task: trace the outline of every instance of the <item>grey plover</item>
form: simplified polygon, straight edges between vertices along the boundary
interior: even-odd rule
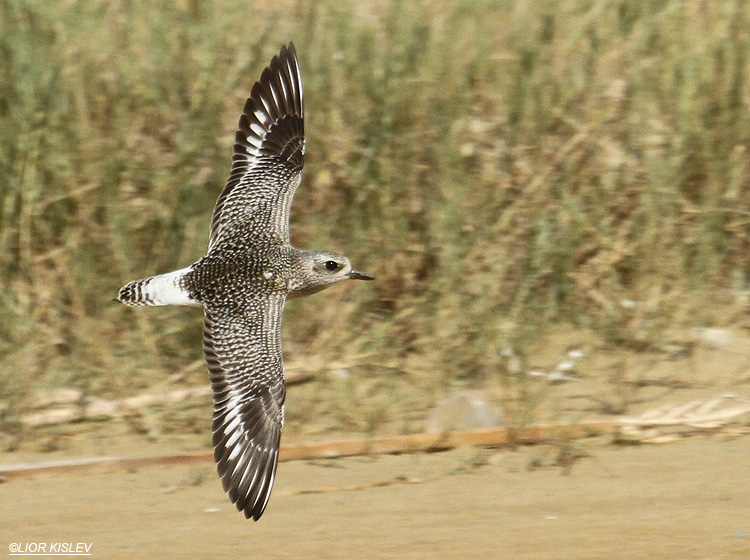
[[[305,148],[303,89],[295,48],[291,43],[265,68],[246,102],[235,139],[231,174],[217,201],[212,218],[207,254],[190,267],[129,283],[120,290],[118,300],[130,306],[191,305],[204,307],[203,347],[214,398],[213,427],[214,456],[223,487],[238,510],[257,521],[267,505],[275,477],[284,414],[285,386],[280,336],[282,311],[286,299],[312,294],[343,280],[373,280],[373,276],[353,269],[348,259],[338,253],[297,249],[289,243],[289,215],[292,198],[300,182]]]

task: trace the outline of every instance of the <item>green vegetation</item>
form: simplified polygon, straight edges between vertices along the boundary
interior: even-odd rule
[[[326,377],[315,390],[335,401],[327,410],[343,423],[361,416],[357,429],[378,422],[394,403],[411,410],[415,396],[392,389],[396,379],[436,395],[449,384],[478,382],[503,373],[506,346],[524,356],[543,342],[546,331],[561,323],[596,331],[611,348],[647,349],[662,342],[668,329],[728,322],[750,280],[750,9],[744,1],[658,0],[472,1],[268,2],[5,0],[0,9],[0,391],[10,398],[7,417],[37,388],[65,386],[108,397],[132,394],[162,381],[201,357],[199,310],[171,308],[133,310],[111,302],[120,286],[130,280],[188,265],[204,253],[212,206],[228,174],[234,131],[242,104],[259,72],[283,43],[293,40],[299,51],[306,91],[308,149],[305,175],[293,209],[293,240],[297,246],[340,250],[379,280],[340,288],[287,305],[284,343],[288,362],[313,361],[355,370],[365,393]],[[193,366],[184,376],[198,384],[206,374]],[[359,401],[376,402],[365,410],[347,411]]]

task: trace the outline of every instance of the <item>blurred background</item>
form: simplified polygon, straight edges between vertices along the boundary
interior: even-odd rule
[[[236,122],[253,83],[282,44],[295,41],[306,93],[307,166],[292,209],[292,242],[299,247],[339,250],[378,281],[346,285],[286,305],[283,343],[289,376],[306,375],[309,382],[289,388],[285,437],[319,439],[342,433],[375,435],[421,432],[434,405],[458,391],[470,391],[510,425],[629,414],[640,404],[680,391],[747,387],[750,268],[750,7],[743,1],[647,0],[293,1],[76,1],[6,0],[0,4],[0,429],[4,451],[38,445],[38,429],[24,420],[44,395],[64,388],[78,405],[89,398],[112,400],[208,385],[201,352],[201,310],[174,308],[131,309],[112,301],[120,286],[131,280],[189,265],[205,253],[211,210],[228,176]],[[153,437],[193,433],[210,445],[210,395],[154,406],[116,430]],[[55,427],[44,433],[45,446],[57,450],[79,426]],[[696,366],[697,351],[710,363],[735,360],[716,371]]]

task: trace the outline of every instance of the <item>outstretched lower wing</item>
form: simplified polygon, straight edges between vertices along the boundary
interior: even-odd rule
[[[232,170],[228,182],[217,201],[212,220],[209,244],[209,252],[223,241],[230,242],[235,238],[260,235],[276,237],[286,243],[289,239],[289,213],[293,196],[301,177],[305,144],[304,135],[304,111],[302,83],[296,52],[292,43],[287,47],[283,47],[279,56],[275,56],[253,87],[242,114],[235,140]]]
[[[285,395],[280,337],[281,319],[285,296],[272,297],[245,301],[242,310],[230,311],[206,307],[203,336],[205,355],[214,396],[213,435],[214,456],[223,487],[238,510],[257,521],[264,511],[272,490],[278,458],[278,452],[283,420],[283,406]]]

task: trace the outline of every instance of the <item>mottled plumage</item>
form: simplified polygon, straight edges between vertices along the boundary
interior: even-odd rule
[[[282,311],[287,298],[312,294],[340,281],[350,279],[372,280],[372,276],[353,270],[347,258],[332,252],[299,250],[289,244],[289,213],[294,193],[300,182],[305,148],[303,90],[295,49],[291,44],[274,57],[252,89],[239,122],[230,177],[214,208],[207,255],[188,268],[129,283],[120,290],[118,300],[130,306],[163,305],[200,305],[204,307],[203,346],[214,398],[213,433],[214,454],[222,484],[232,501],[248,518],[259,519],[267,504],[274,481],[283,419],[285,388],[280,337]]]

